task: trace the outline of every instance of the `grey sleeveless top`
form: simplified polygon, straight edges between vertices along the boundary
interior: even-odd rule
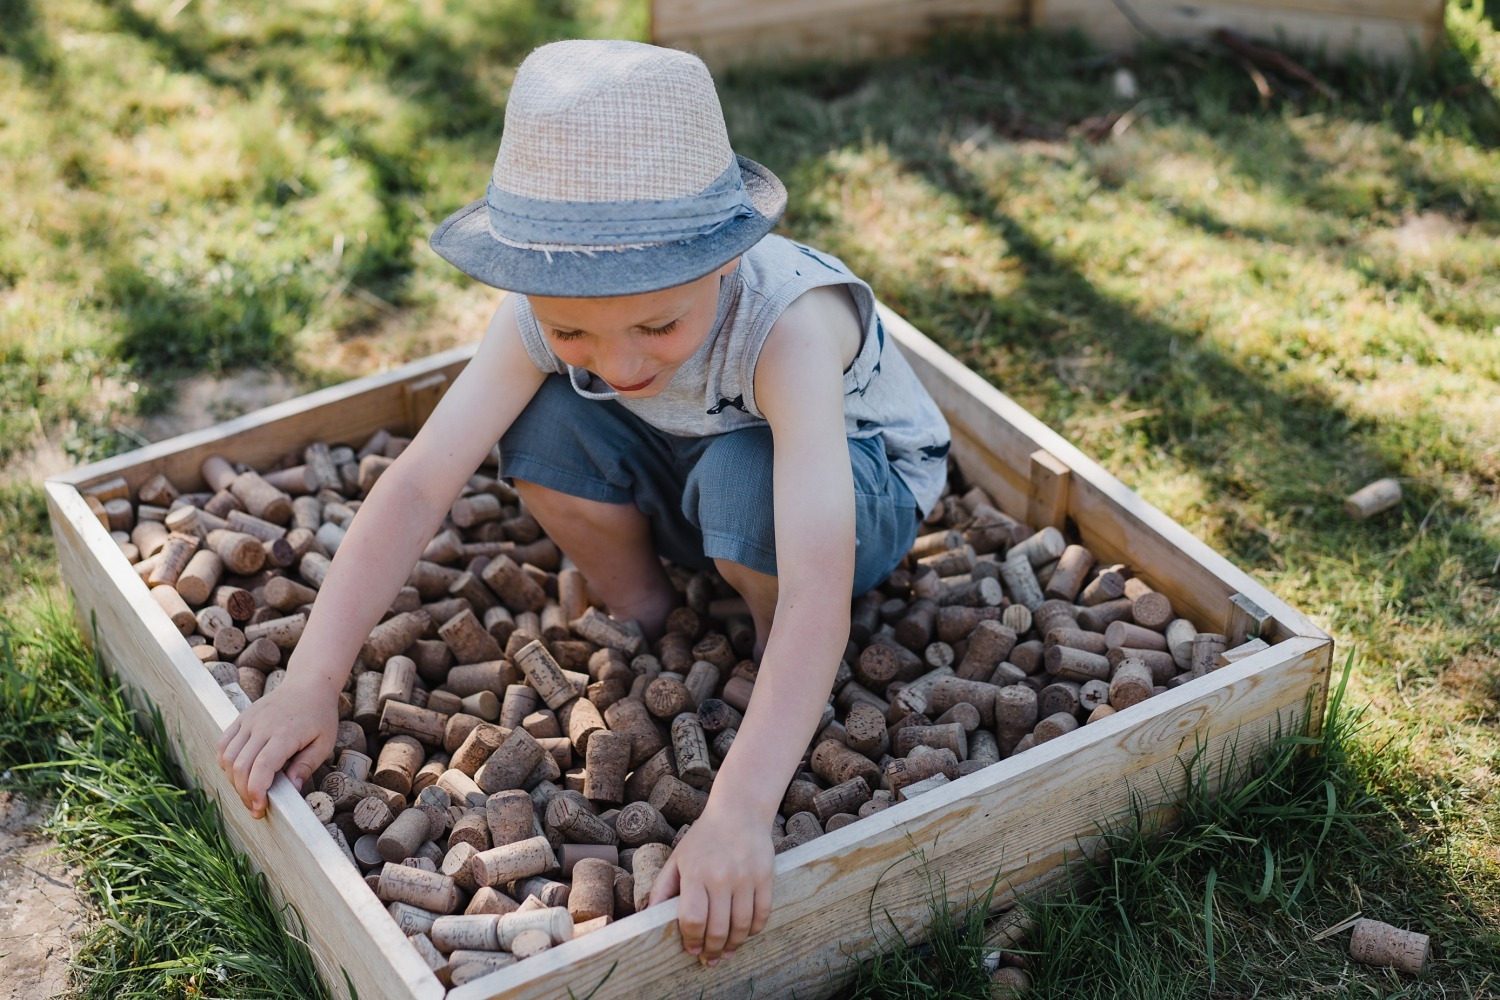
[[[863,332],[861,347],[844,375],[846,437],[856,439],[880,436],[888,459],[925,514],[938,502],[945,479],[950,434],[943,416],[881,324],[870,287],[834,257],[772,234],[742,255],[738,268],[721,286],[718,308],[711,334],[659,395],[644,399],[622,398],[592,372],[566,365],[552,350],[524,295],[512,295],[521,337],[531,359],[546,374],[566,374],[578,395],[595,400],[616,400],[646,422],[670,435],[702,437],[767,423],[754,398],[755,365],[768,333],[785,308],[803,293],[820,286],[847,285],[857,308]]]

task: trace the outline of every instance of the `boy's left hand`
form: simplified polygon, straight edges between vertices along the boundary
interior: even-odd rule
[[[769,824],[754,824],[736,810],[711,800],[700,818],[694,822],[660,873],[649,899],[652,905],[679,895],[678,926],[685,950],[710,966],[733,954],[744,941],[764,929],[771,910],[774,863]]]

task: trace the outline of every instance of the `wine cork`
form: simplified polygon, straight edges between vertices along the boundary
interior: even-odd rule
[[[536,693],[528,684],[511,684],[506,686],[497,724],[502,728],[513,729],[521,725],[521,720],[537,708],[538,700]]]
[[[714,772],[709,754],[706,736],[694,713],[684,712],[673,719],[671,727],[672,746],[679,776],[682,780],[697,787],[702,787],[712,779]]]
[[[248,576],[260,570],[265,563],[265,552],[259,539],[247,534],[227,529],[218,529],[209,532],[206,538],[206,545],[220,557],[225,568],[236,574]]]
[[[515,661],[525,674],[529,682],[549,708],[556,710],[577,696],[576,691],[563,673],[562,669],[539,640],[533,640],[520,649],[515,655]]]
[[[1136,625],[1159,633],[1164,630],[1173,619],[1175,614],[1170,601],[1166,596],[1154,591],[1149,591],[1135,598],[1131,606],[1131,617]]]
[[[424,761],[425,751],[421,743],[411,737],[398,735],[387,740],[382,747],[371,778],[372,783],[404,795],[412,793],[416,774]]]
[[[1110,675],[1110,662],[1106,656],[1063,645],[1055,645],[1045,650],[1044,657],[1045,668],[1049,674],[1068,680],[1080,682],[1096,679],[1107,679]]]
[[[151,587],[150,595],[182,635],[186,636],[194,633],[197,625],[196,617],[176,589],[167,585]]]
[[[985,621],[1001,621],[1006,612],[998,607],[973,607],[949,606],[939,608],[935,620],[935,634],[941,642],[955,643],[962,639],[968,639],[969,635]]]
[[[967,680],[959,676],[941,678],[932,688],[927,700],[927,711],[933,715],[941,714],[961,703],[966,703],[974,707],[979,713],[981,724],[987,727],[995,724],[995,702],[1001,690],[985,681]]]
[[[1430,940],[1428,935],[1402,930],[1384,922],[1363,918],[1355,921],[1349,945],[1349,956],[1357,961],[1371,965],[1392,967],[1411,975],[1420,975],[1425,969],[1428,961]]]
[[[497,922],[497,937],[501,948],[513,951],[516,938],[528,932],[539,932],[553,944],[562,944],[573,937],[573,920],[566,907],[558,906],[502,915]]]
[[[637,848],[632,860],[632,874],[634,878],[634,903],[637,912],[645,910],[649,904],[652,890],[659,875],[671,853],[671,848],[665,843],[646,843]]]
[[[998,762],[1000,758],[1000,752],[997,739],[991,732],[981,729],[969,733],[969,755],[967,763],[971,763],[979,767],[985,767]]]
[[[697,712],[698,721],[706,734],[714,735],[726,729],[737,729],[743,722],[742,714],[722,700],[710,697],[699,704]]]
[[[292,512],[292,501],[288,494],[269,483],[257,472],[250,470],[239,474],[228,484],[228,488],[243,504],[249,514],[276,525],[289,523]]]
[[[1161,650],[1139,649],[1120,647],[1109,651],[1105,657],[1113,669],[1127,659],[1134,659],[1143,663],[1152,673],[1155,684],[1162,685],[1176,675],[1177,670],[1175,662],[1171,654]]]
[[[1397,506],[1402,501],[1402,487],[1398,480],[1391,478],[1385,478],[1370,483],[1346,498],[1343,507],[1345,515],[1357,520],[1364,520]]]
[[[725,683],[721,696],[722,700],[742,713],[747,711],[753,692],[753,681],[747,678],[731,676]]]
[[[167,534],[157,553],[159,557],[147,578],[148,586],[176,585],[181,575],[199,548],[200,540],[195,535],[174,532]]]
[[[515,900],[493,887],[483,886],[476,888],[470,901],[464,912],[468,915],[492,914],[497,916],[516,911],[519,905]],[[472,879],[472,870],[469,875]]]
[[[455,820],[448,836],[450,849],[460,845],[469,845],[475,854],[479,853],[491,847],[486,810],[482,804],[478,806],[472,806]]]
[[[1104,633],[1106,647],[1111,649],[1124,647],[1162,651],[1168,650],[1171,628],[1181,621],[1192,631],[1192,624],[1179,618],[1167,627],[1168,635],[1140,625],[1123,621],[1116,621],[1109,624]],[[1181,628],[1178,632],[1179,642],[1181,637]]]
[[[490,756],[474,775],[475,781],[481,789],[490,794],[509,789],[520,788],[547,752],[530,733],[523,729],[515,729]]]
[[[895,626],[895,639],[901,646],[913,651],[922,649],[932,641],[940,608],[935,600],[923,598],[915,601],[908,607],[906,615]],[[981,609],[969,609],[977,611]]]
[[[1140,702],[1151,696],[1154,689],[1154,683],[1150,669],[1138,659],[1126,659],[1116,668],[1110,681],[1109,700],[1110,706],[1117,710],[1122,710]]]
[[[448,717],[437,712],[396,701],[386,703],[380,714],[378,729],[381,736],[402,735],[412,736],[428,747],[442,747],[444,743],[444,734]]]
[[[615,819],[616,834],[621,843],[634,847],[649,843],[670,843],[675,835],[675,830],[656,807],[647,802],[634,802],[625,806]]]
[[[499,951],[498,927],[499,916],[494,914],[478,915],[447,915],[436,918],[429,932],[433,945],[443,952],[451,952],[458,949],[490,951]]]
[[[1000,573],[1013,602],[1025,606],[1034,613],[1046,599],[1032,565],[1025,556],[1009,557],[1001,564]]]
[[[252,643],[263,638],[271,640],[282,652],[288,652],[294,648],[305,628],[307,616],[301,613],[292,615],[272,618],[260,621],[252,621],[245,626],[244,631],[247,638]]]
[[[871,788],[879,784],[879,769],[872,761],[841,743],[826,740],[815,748],[810,759],[810,765],[813,772],[831,785],[840,784],[856,776],[863,777]]]
[[[510,735],[509,731],[488,723],[481,723],[470,730],[464,740],[453,753],[451,759],[451,766],[472,778]]]
[[[590,739],[595,733],[607,731],[603,716],[594,704],[583,697],[567,702],[558,714],[559,720],[566,728],[568,738],[580,755],[586,755]]]
[[[649,799],[658,781],[665,776],[675,776],[675,766],[670,748],[664,747],[636,767],[626,781],[625,794],[627,801],[644,801]]]
[[[708,798],[707,794],[669,774],[664,774],[658,778],[651,790],[648,801],[674,826],[679,827],[696,821],[706,806]],[[869,762],[865,761],[866,766],[874,767]]]
[[[1071,603],[1077,596],[1083,585],[1085,578],[1094,565],[1095,560],[1092,552],[1080,545],[1068,545],[1058,557],[1057,566],[1046,586],[1044,596],[1048,598],[1060,599]]]
[[[898,755],[904,756],[917,746],[951,750],[960,761],[966,759],[968,751],[967,735],[960,723],[950,723],[941,725],[912,725],[901,728],[892,738],[892,749]]]
[[[628,734],[600,730],[591,735],[586,755],[584,795],[590,799],[617,804],[624,803],[624,787],[631,759],[632,739]]]
[[[557,867],[556,857],[546,837],[536,836],[524,840],[497,846],[476,855],[470,859],[470,871],[477,885],[492,886],[545,873]]]
[[[499,597],[501,602],[513,613],[526,612],[540,612],[547,604],[546,593],[540,585],[523,571],[520,565],[508,555],[501,554],[496,556],[485,566],[480,575],[484,583]]]
[[[1041,719],[1058,712],[1077,713],[1079,709],[1079,698],[1082,686],[1077,682],[1065,680],[1058,680],[1042,688],[1038,693],[1038,714]]]
[[[1039,721],[1033,733],[1037,745],[1069,733],[1078,728],[1079,723],[1075,715],[1068,712],[1056,712]]]
[[[354,748],[346,748],[338,753],[336,769],[354,781],[363,782],[368,781],[373,763],[371,757],[362,751]]]
[[[1211,633],[1195,633],[1191,647],[1191,672],[1193,677],[1199,677],[1218,668],[1218,658],[1227,646],[1227,638],[1221,634]]]
[[[387,863],[381,872],[377,892],[383,902],[402,902],[439,914],[451,914],[458,908],[460,896],[453,878],[441,874],[399,864]],[[384,848],[380,853],[389,860]]]
[[[695,709],[691,694],[683,682],[673,677],[659,676],[649,683],[645,691],[643,700],[651,715],[661,719],[672,719],[681,714]]]
[[[281,660],[281,652],[270,639],[262,638],[247,644],[246,648],[234,659],[237,666],[254,668],[263,672],[267,672],[277,667]]]
[[[584,858],[576,863],[573,870],[572,890],[569,896],[568,911],[576,924],[603,916],[613,917],[615,864],[601,858]]]
[[[611,845],[617,843],[615,830],[571,796],[572,792],[554,797],[548,804],[546,811],[546,824],[562,833],[564,837],[575,843]]]
[[[422,843],[429,839],[430,820],[422,810],[413,808],[401,811],[381,833],[378,842],[381,859],[391,863],[398,863],[408,857],[413,856]]]
[[[571,878],[579,861],[586,859],[599,859],[607,862],[613,870],[619,863],[619,849],[614,845],[597,845],[569,843],[562,846],[558,853],[560,870],[562,878]]]
[[[607,725],[611,731],[629,736],[631,740],[631,768],[638,767],[660,751],[666,744],[644,701],[638,698],[628,697],[616,702],[604,710],[604,717]]]
[[[1107,601],[1091,606],[1082,608],[1077,615],[1077,621],[1082,627],[1091,631],[1104,632],[1111,622],[1129,618],[1132,612],[1133,602],[1123,597],[1118,599]]]
[[[940,577],[950,577],[968,573],[972,570],[976,554],[974,549],[966,544],[949,549],[943,549],[918,559],[918,563],[931,569]]]
[[[852,707],[847,714],[844,724],[846,733],[846,746],[874,760],[890,746],[886,719],[876,706],[865,704],[859,704]]]
[[[816,794],[813,799],[813,811],[820,823],[826,824],[833,815],[841,813],[855,814],[861,805],[871,797],[871,788],[863,777],[857,776]]]
[[[432,624],[432,618],[424,611],[419,610],[395,615],[375,627],[361,647],[359,657],[368,665],[383,664],[392,657],[404,653]]]
[[[439,636],[453,652],[456,662],[461,665],[500,660],[504,653],[499,644],[482,625],[472,610],[464,610],[442,622],[438,629]]]
[[[998,620],[986,620],[978,623],[968,637],[968,645],[965,655],[956,672],[959,678],[972,681],[987,680],[999,663],[1005,660],[1017,643],[1018,637],[1016,632]]]
[[[355,826],[365,834],[377,834],[387,828],[394,819],[391,809],[378,796],[370,796],[358,801],[353,811]]]
[[[1087,606],[1092,606],[1117,599],[1124,595],[1127,580],[1122,566],[1103,568],[1078,596],[1078,603]]]

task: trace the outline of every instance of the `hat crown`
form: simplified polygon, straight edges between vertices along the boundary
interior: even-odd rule
[[[552,43],[537,49],[519,67],[506,109],[506,120],[491,181],[497,189],[522,197],[552,201],[611,202],[673,199],[696,195],[716,180],[734,160],[717,94],[705,64],[689,53],[628,41],[575,40]]]

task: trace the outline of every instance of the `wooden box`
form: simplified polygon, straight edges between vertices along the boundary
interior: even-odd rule
[[[1147,38],[1114,0],[840,0],[811,4],[794,0],[652,0],[652,38],[656,43],[696,51],[714,69],[742,63],[803,59],[859,59],[908,51],[939,32],[986,27],[1079,30],[1101,49],[1128,49]],[[1445,0],[1129,0],[1128,8],[1140,25],[1164,40],[1205,39],[1218,29],[1228,28],[1256,38],[1388,60],[1404,60],[1443,38]]]
[[[997,904],[1045,879],[1141,806],[1167,820],[1195,759],[1216,781],[1231,754],[1244,761],[1276,734],[1320,720],[1333,650],[1330,638],[888,310],[883,320],[952,422],[955,457],[968,478],[986,488],[1008,512],[1040,524],[1072,524],[1101,561],[1129,563],[1202,629],[1265,637],[1272,647],[1105,719],[782,854],[776,864],[775,908],[769,927],[729,961],[707,970],[681,951],[675,928],[676,902],[656,907],[450,992],[453,1000],[498,996],[523,998],[768,997],[817,995],[848,971],[850,959],[920,928],[936,891],[960,906],[981,896],[998,875]],[[399,428],[421,418],[469,355],[461,349],[392,372],[335,387],[49,480],[46,489],[61,564],[86,626],[93,619],[102,657],[128,687],[161,707],[185,772],[222,803],[230,834],[266,873],[278,893],[296,908],[329,985],[342,992],[347,978],[362,998],[440,998],[444,990],[284,777],[276,779],[267,820],[251,821],[215,762],[213,745],[234,712],[88,507],[77,488],[122,475],[134,487],[159,471],[186,489],[198,483],[201,459],[216,452],[260,467],[313,440],[359,442],[380,426]]]

